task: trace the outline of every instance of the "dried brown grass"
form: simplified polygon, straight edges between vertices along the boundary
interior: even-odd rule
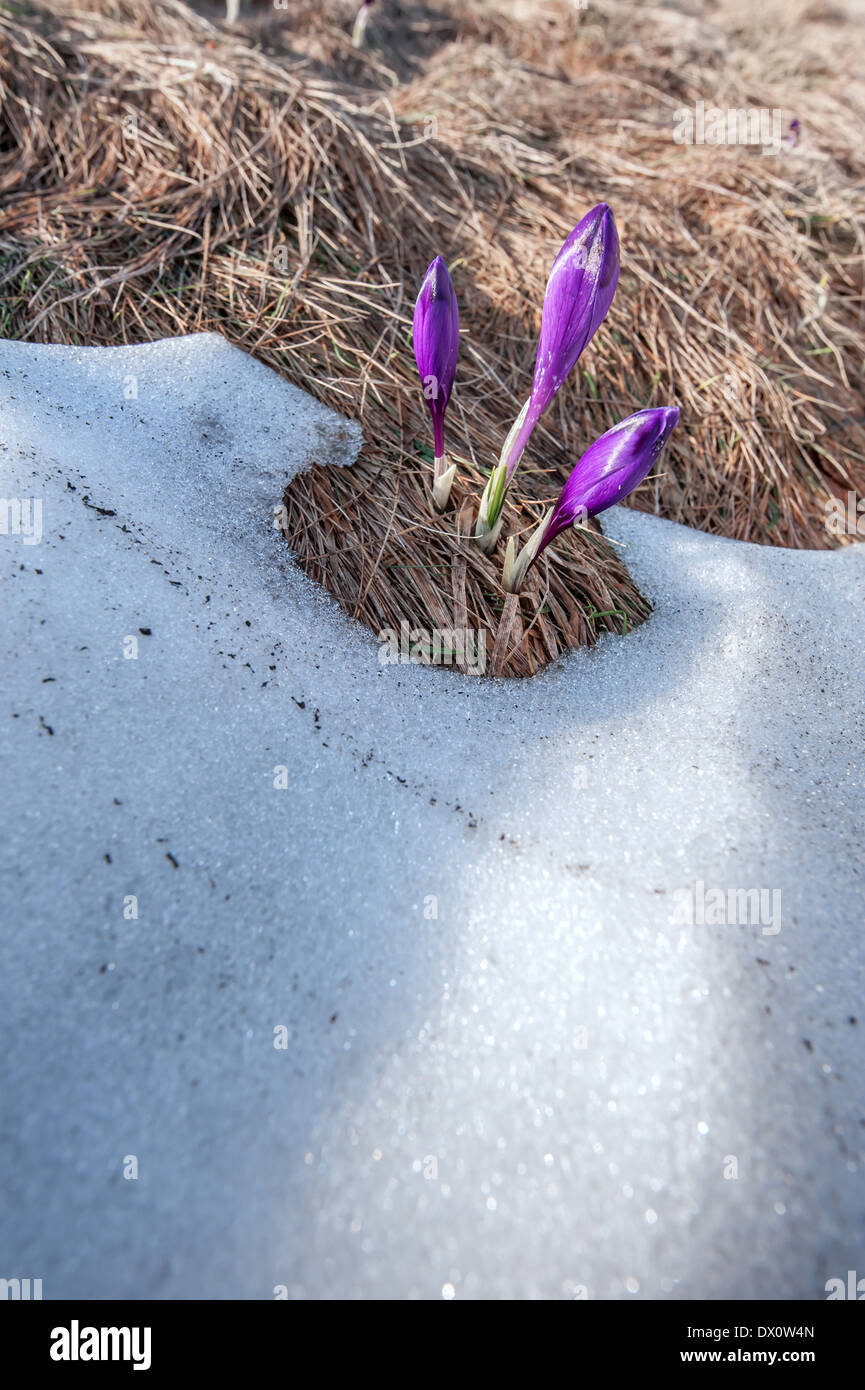
[[[313,469],[288,489],[289,531],[301,565],[369,626],[453,626],[455,558],[465,567],[468,624],[493,630],[502,600],[494,567],[446,526],[432,524],[418,472],[429,465],[428,432],[410,348],[411,307],[422,272],[436,250],[451,264],[464,330],[457,391],[449,412],[451,449],[461,460],[459,501],[477,494],[530,381],[543,285],[556,248],[580,214],[602,198],[616,209],[624,267],[612,312],[533,438],[509,517],[512,530],[526,529],[589,439],[637,407],[677,402],[683,414],[659,475],[639,489],[633,504],[713,533],[770,544],[826,547],[825,500],[849,489],[865,495],[862,104],[843,27],[817,16],[786,49],[763,6],[697,14],[596,0],[582,13],[566,1],[379,5],[367,54],[349,46],[351,2],[248,11],[232,31],[171,0],[62,0],[0,13],[0,272],[6,336],[103,345],[213,328],[363,425],[366,447],[350,475]],[[560,649],[640,621],[647,611],[613,548],[597,533],[568,536],[556,572],[539,567],[535,593],[523,602],[523,640],[507,662],[511,675],[535,670]],[[720,105],[780,107],[803,120],[798,150],[768,157],[747,148],[680,147],[671,140],[673,111],[701,99]]]
[[[453,507],[445,519],[431,514],[425,474],[415,469],[387,469],[365,458],[348,471],[316,466],[286,489],[284,531],[291,547],[302,557],[306,573],[336,594],[347,613],[366,622],[376,632],[407,630],[405,640],[420,646],[429,632],[467,634],[470,650],[480,639],[489,675],[531,676],[569,648],[593,644],[603,629],[625,633],[648,617],[649,607],[613,549],[596,528],[564,533],[553,551],[547,551],[532,571],[520,597],[515,624],[499,625],[506,597],[501,588],[501,554],[487,558],[470,539],[474,512],[485,478],[468,459],[452,457],[461,467],[452,494]],[[540,504],[524,489],[513,512],[514,525],[537,523],[542,513]],[[457,646],[456,667],[469,669]]]

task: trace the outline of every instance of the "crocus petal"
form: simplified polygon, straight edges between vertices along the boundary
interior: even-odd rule
[[[529,408],[519,429],[509,442],[506,461],[508,478],[515,468],[536,423],[555,395],[607,314],[614,296],[619,277],[619,245],[613,212],[605,202],[592,209],[571,232],[555,259],[546,288],[540,335]]]
[[[533,399],[543,411],[556,393],[608,312],[617,286],[619,271],[619,249],[614,217],[608,205],[603,202],[586,215],[568,237],[553,264],[546,291],[532,390]]]
[[[594,442],[575,465],[545,527],[537,555],[579,517],[596,515],[620,501],[639,485],[655,465],[679,417],[679,407],[647,408],[620,422]]]
[[[453,387],[459,343],[459,317],[456,296],[447,268],[441,257],[437,256],[428,267],[416,303],[413,322],[413,346],[424,393],[432,418],[435,437],[435,451],[437,458],[444,454],[443,433],[444,414]]]

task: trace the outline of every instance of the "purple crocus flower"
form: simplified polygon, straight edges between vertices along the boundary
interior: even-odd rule
[[[511,591],[518,590],[532,564],[556,536],[579,520],[596,515],[620,501],[639,485],[655,465],[679,417],[679,407],[646,408],[623,420],[596,440],[582,456],[573,469],[554,507],[535,532],[518,557],[514,555],[513,540],[509,540],[504,572],[504,586]]]
[[[605,317],[613,300],[619,276],[619,245],[613,212],[605,202],[592,209],[577,225],[565,241],[553,264],[546,289],[542,315],[542,322],[529,407],[503,461],[509,479],[539,418],[550,403]]]
[[[436,256],[427,269],[416,303],[413,322],[413,343],[416,361],[433,423],[436,457],[444,455],[443,421],[454,380],[459,342],[459,317],[456,296],[448,270],[441,256]]]
[[[498,465],[493,469],[483,495],[474,536],[481,548],[490,552],[499,533],[506,492],[532,431],[607,314],[615,294],[619,273],[619,245],[613,212],[605,202],[597,205],[579,222],[564,243],[553,264],[545,294],[541,328],[531,394],[506,438]]]
[[[446,266],[441,256],[436,256],[427,269],[416,303],[413,322],[413,346],[424,393],[433,422],[436,484],[447,470],[444,445],[444,415],[453,388],[459,344],[459,315],[455,292]],[[437,499],[440,503],[448,501],[446,495]]]
[[[614,505],[638,486],[654,466],[679,418],[679,407],[646,408],[624,419],[597,439],[575,465],[547,523],[541,545],[541,550],[581,515],[594,516]]]

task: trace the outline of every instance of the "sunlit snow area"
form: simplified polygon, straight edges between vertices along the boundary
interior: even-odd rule
[[[566,657],[536,679],[501,681],[380,660],[376,639],[298,572],[273,520],[288,478],[314,461],[351,466],[361,432],[214,334],[124,349],[0,344],[0,427],[7,526],[0,540],[4,578],[2,959],[4,1272],[39,1275],[46,1297],[271,1298],[280,1285],[294,1298],[822,1298],[826,1280],[856,1267],[862,1200],[863,757],[865,551],[798,552],[720,540],[619,507],[602,522],[655,611],[642,628]]]

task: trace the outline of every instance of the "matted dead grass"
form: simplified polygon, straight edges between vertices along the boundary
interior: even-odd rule
[[[507,523],[519,533],[534,521],[591,438],[642,406],[678,403],[683,412],[661,468],[633,497],[634,505],[716,534],[776,545],[820,547],[835,543],[823,525],[829,496],[865,492],[863,246],[865,149],[859,87],[845,87],[843,24],[797,12],[801,41],[785,49],[768,11],[688,3],[698,14],[594,0],[585,12],[564,1],[378,5],[368,53],[354,53],[348,40],[353,3],[298,4],[288,11],[247,8],[233,30],[170,0],[55,0],[55,4],[0,8],[0,275],[4,334],[44,341],[110,345],[213,328],[363,426],[366,448],[351,477],[318,469],[295,480],[287,495],[291,542],[304,569],[329,587],[345,610],[378,630],[399,614],[420,628],[450,627],[463,609],[453,559],[464,565],[467,624],[494,631],[502,598],[494,565],[457,537],[453,512],[443,527],[432,522],[418,472],[430,466],[429,433],[410,346],[411,311],[421,276],[435,251],[450,263],[464,328],[448,441],[461,466],[459,500],[475,496],[529,387],[544,284],[555,251],[581,214],[601,199],[614,207],[622,244],[622,277],[610,315],[532,438]],[[523,640],[507,661],[507,674],[528,674],[562,649],[638,623],[648,612],[613,547],[597,531],[567,537],[558,574],[542,566],[523,606]],[[673,112],[694,102],[782,108],[803,122],[800,146],[780,154],[673,143]]]
[[[320,466],[300,476],[286,489],[284,531],[293,550],[302,556],[305,573],[335,594],[348,615],[364,620],[376,633],[395,632],[405,647],[417,647],[420,659],[437,659],[424,649],[433,630],[446,647],[445,663],[471,673],[522,677],[533,675],[568,649],[593,644],[602,630],[624,633],[643,622],[651,609],[598,526],[565,532],[529,575],[512,622],[500,623],[506,597],[501,588],[501,552],[487,558],[470,539],[477,500],[486,479],[469,460],[452,456],[461,469],[452,491],[452,506],[445,518],[431,515],[425,475],[413,468],[383,475],[381,466],[365,458],[348,470]],[[511,532],[533,529],[542,515],[538,480],[524,481],[522,493],[510,510]],[[382,497],[385,487],[393,490],[387,509],[369,499]]]

